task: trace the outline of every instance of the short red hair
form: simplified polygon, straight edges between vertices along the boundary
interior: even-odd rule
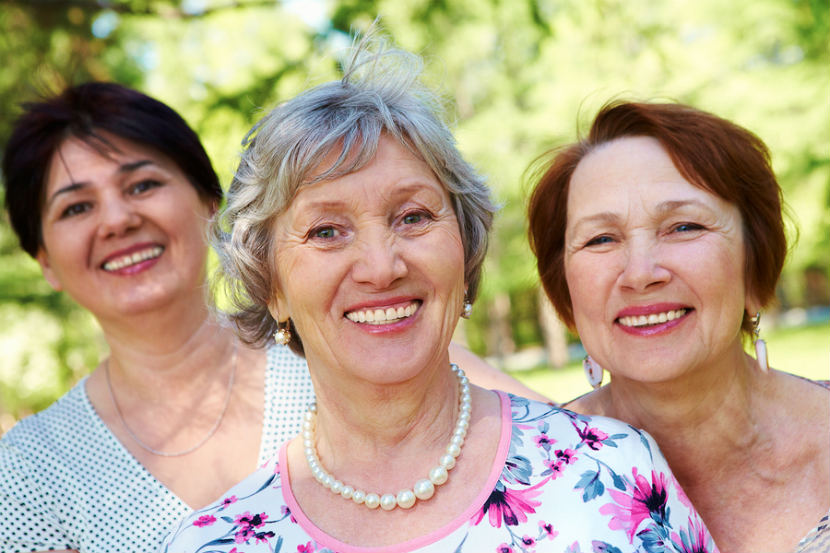
[[[564,271],[564,240],[567,221],[567,203],[570,180],[579,162],[598,146],[620,138],[637,136],[650,137],[660,142],[681,174],[692,184],[710,192],[738,207],[742,218],[745,258],[744,280],[747,290],[763,307],[773,298],[787,250],[783,219],[781,190],[771,166],[769,152],[763,141],[749,131],[727,120],[689,106],[673,103],[640,103],[619,101],[607,104],[599,112],[592,123],[588,137],[545,154],[540,159],[538,182],[531,195],[528,209],[530,245],[537,258],[538,269],[543,286],[563,322],[574,329],[573,309]],[[743,327],[747,332],[751,329],[749,317],[744,316]]]

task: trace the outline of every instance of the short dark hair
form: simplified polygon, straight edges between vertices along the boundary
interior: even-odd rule
[[[642,103],[618,101],[605,105],[595,117],[588,136],[543,156],[537,184],[531,196],[528,209],[530,242],[537,259],[538,269],[543,286],[563,322],[574,328],[573,308],[564,272],[564,239],[567,220],[567,201],[570,180],[580,161],[599,146],[619,138],[635,136],[651,137],[659,141],[680,173],[691,183],[722,198],[739,209],[743,227],[745,260],[744,277],[747,290],[764,306],[771,300],[786,257],[787,248],[782,211],[781,190],[771,166],[769,152],[762,140],[746,129],[710,113],[678,103]],[[751,330],[750,318],[745,315],[743,325],[745,331]]]
[[[179,114],[165,104],[139,92],[115,83],[92,82],[67,88],[60,94],[42,101],[23,104],[23,112],[16,121],[4,151],[2,164],[6,206],[12,226],[24,250],[34,257],[42,244],[41,215],[47,169],[54,154],[67,138],[75,137],[103,152],[115,149],[103,133],[107,133],[151,148],[171,159],[186,176],[203,200],[221,202],[223,194],[219,181],[208,156],[198,137]]]

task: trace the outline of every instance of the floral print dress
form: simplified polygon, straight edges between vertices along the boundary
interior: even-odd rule
[[[502,428],[498,452],[486,485],[465,512],[442,528],[416,539],[385,547],[361,547],[341,542],[318,528],[304,515],[293,495],[286,469],[286,448],[214,504],[194,512],[181,522],[165,542],[164,552],[237,553],[367,553],[372,552],[465,553],[535,553],[556,552],[579,553],[710,553],[718,551],[703,523],[684,494],[651,436],[615,419],[585,416],[535,401],[500,393],[502,409]]]

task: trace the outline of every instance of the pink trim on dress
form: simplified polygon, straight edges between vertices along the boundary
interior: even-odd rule
[[[509,452],[512,430],[512,416],[510,400],[505,392],[495,391],[499,397],[501,410],[501,434],[494,462],[488,479],[471,506],[464,510],[458,517],[442,527],[426,535],[400,543],[386,546],[370,547],[355,546],[340,541],[321,530],[303,513],[291,490],[289,472],[287,468],[287,442],[280,448],[279,459],[283,499],[300,526],[321,546],[343,553],[376,553],[380,552],[399,553],[406,553],[436,542],[448,536],[470,520],[481,509],[492,492],[502,473]]]

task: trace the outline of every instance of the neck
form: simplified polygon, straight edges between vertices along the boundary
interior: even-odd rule
[[[216,377],[213,367],[221,368],[232,353],[234,339],[232,331],[213,317],[206,308],[172,314],[168,313],[134,317],[129,323],[113,324],[102,323],[106,340],[110,347],[109,367],[113,380],[120,382],[119,389],[130,390],[131,395],[136,395],[148,401],[166,401],[166,395],[176,396],[185,389],[198,387]]]
[[[644,429],[653,435],[681,483],[687,486],[712,473],[706,468],[717,469],[732,461],[739,463],[767,447],[763,408],[768,402],[763,399],[764,381],[768,378],[755,367],[755,361],[740,349],[735,349],[716,365],[695,372],[675,381],[663,383],[641,383],[614,377],[612,384],[603,389],[602,401],[604,414],[623,420]]]
[[[339,382],[321,378],[312,368],[311,372],[317,398],[317,436],[319,455],[335,473],[339,465],[357,462],[379,464],[410,455],[417,459],[424,456],[433,461],[435,448],[443,449],[453,430],[458,413],[458,380],[450,369],[448,358],[444,358],[431,370],[423,371],[410,380],[399,383],[381,385],[363,382],[351,382],[346,389]]]

